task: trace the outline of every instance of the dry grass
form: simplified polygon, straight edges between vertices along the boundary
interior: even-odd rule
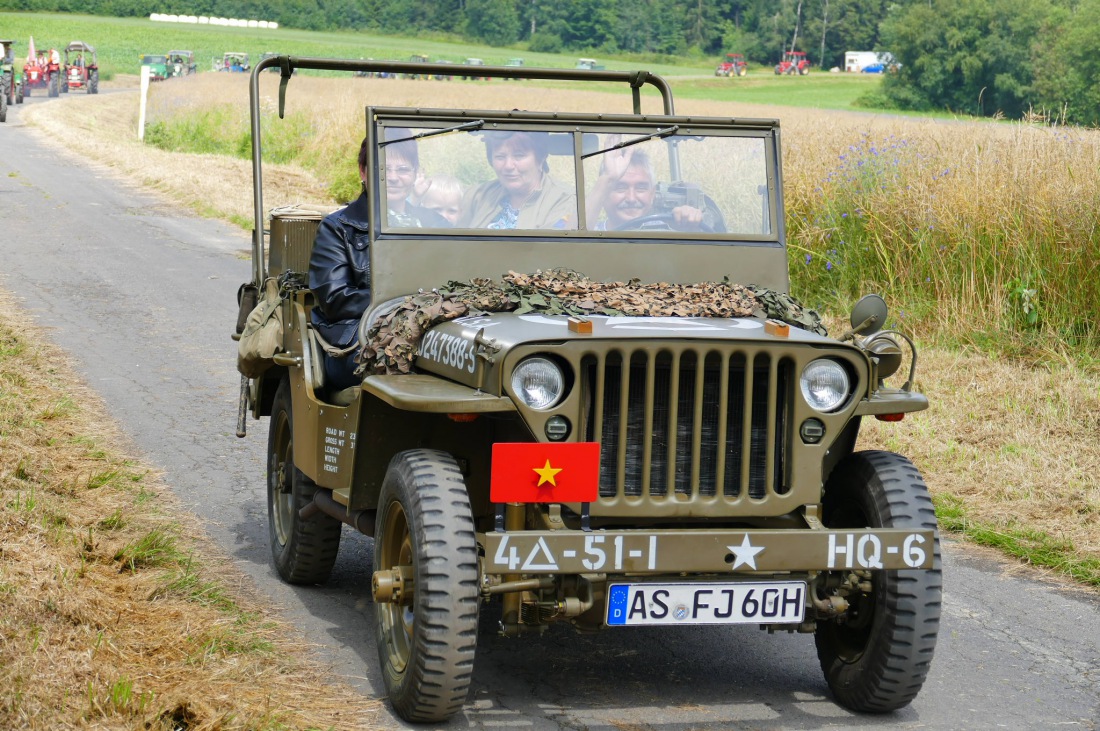
[[[44,344],[44,336],[22,324],[28,321],[7,296],[0,294],[0,638],[0,729],[286,729],[367,727],[377,705],[331,680],[332,675],[307,657],[302,644],[245,589],[246,580],[210,547],[195,519],[181,508],[150,468],[125,457],[125,448],[96,395],[81,386],[60,352]]]
[[[978,542],[995,546],[1024,560],[1047,566],[1100,589],[1100,377],[1070,366],[1033,367],[971,353],[933,348],[922,352],[918,379],[931,404],[928,411],[909,416],[901,423],[866,422],[859,446],[889,449],[909,456],[923,471],[935,499],[942,526],[959,531]]]
[[[1041,366],[983,356],[966,347],[974,322],[1009,317],[1013,302],[1005,291],[1027,262],[1028,242],[1039,240],[1049,261],[1071,261],[1077,269],[1034,270],[1036,279],[1060,277],[1037,296],[1054,299],[1067,283],[1100,288],[1095,210],[1100,209],[1098,133],[1028,128],[1018,125],[981,125],[686,100],[676,110],[685,114],[782,118],[788,211],[816,210],[843,196],[853,182],[844,178],[854,161],[896,146],[898,158],[920,170],[915,190],[868,191],[864,211],[873,211],[872,232],[884,246],[873,254],[886,279],[849,282],[852,291],[914,291],[936,279],[922,300],[927,308],[902,314],[900,326],[929,338],[948,332],[963,348],[923,347],[919,378],[933,406],[899,424],[868,423],[861,446],[890,448],[911,456],[922,469],[935,496],[944,526],[1099,587],[1100,579],[1100,375],[1070,359]],[[588,110],[629,111],[629,95],[525,87],[518,84],[300,78],[292,79],[287,114],[306,113],[315,118],[313,174],[294,166],[264,166],[267,202],[330,203],[325,191],[339,170],[350,170],[365,105],[422,105],[427,98],[433,107],[546,108],[568,111]],[[74,138],[77,152],[109,164],[132,181],[180,196],[178,179],[192,180],[191,207],[238,221],[251,219],[250,168],[245,160],[160,152],[136,143],[136,99],[128,94],[64,100],[27,108],[34,125],[54,131],[69,105],[81,104],[80,122],[101,133],[94,142]],[[222,105],[247,118],[247,81],[237,76],[200,75],[192,86],[160,85],[151,105],[154,115],[183,114],[196,103]],[[792,226],[794,252],[811,254],[816,267],[835,246],[844,210],[832,209],[838,218]],[[932,228],[918,236],[894,228],[923,210]],[[809,280],[792,254],[792,274],[796,284],[833,286]],[[275,77],[265,81],[265,105],[273,108],[277,86]],[[946,262],[948,241],[978,242],[954,249]],[[982,237],[968,236],[977,221],[986,221]],[[1013,237],[1024,237],[1025,244],[1009,250]],[[645,100],[646,111],[659,111],[652,99]],[[1095,297],[1086,307],[1078,312],[1095,312]],[[996,263],[1014,257],[1012,267]]]

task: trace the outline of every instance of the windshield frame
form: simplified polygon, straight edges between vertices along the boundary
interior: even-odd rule
[[[420,238],[442,236],[454,239],[493,238],[537,240],[566,238],[623,239],[639,242],[689,242],[719,245],[785,245],[784,223],[779,212],[783,211],[779,127],[777,120],[761,119],[706,118],[657,115],[599,115],[513,111],[505,112],[367,107],[369,183],[372,237],[401,237]],[[482,131],[508,130],[573,134],[573,173],[577,196],[577,228],[557,229],[409,228],[388,225],[382,214],[385,185],[385,143],[378,145],[388,127],[424,130],[447,130],[479,120],[483,122]],[[675,147],[670,141],[693,137],[723,137],[761,140],[765,157],[763,165],[766,182],[766,203],[762,225],[771,229],[767,233],[622,230],[599,230],[588,227],[586,194],[592,182],[585,179],[584,160],[613,148],[600,149],[596,135],[617,134],[628,136],[649,136]]]

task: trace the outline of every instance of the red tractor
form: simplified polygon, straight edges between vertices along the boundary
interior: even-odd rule
[[[775,67],[774,71],[776,75],[793,75],[797,73],[799,75],[805,75],[809,73],[810,63],[805,52],[797,51],[785,51],[783,58]]]
[[[70,90],[85,90],[90,94],[98,94],[98,68],[95,48],[81,41],[73,41],[64,49],[65,59],[63,76],[61,82],[61,92],[66,92]]]
[[[732,53],[728,53],[725,60],[716,67],[715,72],[715,76],[723,76],[727,77],[736,76],[745,76],[747,73],[747,63],[742,54]]]
[[[53,48],[47,53],[39,53],[28,58],[23,67],[24,83],[24,96],[31,96],[33,89],[45,89],[49,97],[58,97],[61,75],[60,54]]]

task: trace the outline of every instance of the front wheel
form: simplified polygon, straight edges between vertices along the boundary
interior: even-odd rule
[[[89,76],[88,85],[88,94],[98,94],[98,71],[92,71]]]
[[[403,576],[402,590],[385,601],[375,601],[377,645],[385,687],[395,712],[408,722],[442,722],[461,709],[471,680],[477,640],[478,592],[477,547],[469,498],[459,467],[448,453],[421,449],[399,453],[391,461],[381,489],[376,519],[374,564],[376,597],[382,577]]]
[[[48,86],[48,97],[53,98],[58,96],[59,92],[59,81],[56,74],[51,76]]]
[[[281,578],[291,584],[318,584],[327,581],[338,553],[342,523],[326,514],[318,513],[304,521],[298,512],[313,500],[318,485],[295,467],[294,458],[292,405],[289,380],[283,378],[278,387],[273,402],[269,428],[267,488],[270,542],[274,564]]]
[[[7,110],[7,101],[6,94],[0,92],[0,123],[6,122]]]
[[[933,543],[933,568],[929,570],[882,570],[871,572],[871,592],[848,595],[849,609],[840,619],[820,622],[815,637],[817,652],[827,683],[839,704],[862,713],[887,713],[909,704],[919,693],[930,668],[936,642],[941,611],[942,582],[938,533]],[[937,522],[928,490],[917,468],[907,458],[890,452],[872,451],[851,454],[835,468],[826,485],[823,503],[823,523],[830,528],[910,528],[914,530],[936,530]]]

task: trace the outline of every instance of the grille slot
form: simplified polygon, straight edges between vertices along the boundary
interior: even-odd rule
[[[758,500],[788,492],[783,470],[787,445],[791,364],[763,352],[684,349],[613,351],[604,356],[588,355],[582,362],[588,408],[585,429],[586,439],[601,442],[600,497],[668,499],[715,498],[736,500],[746,496]]]

